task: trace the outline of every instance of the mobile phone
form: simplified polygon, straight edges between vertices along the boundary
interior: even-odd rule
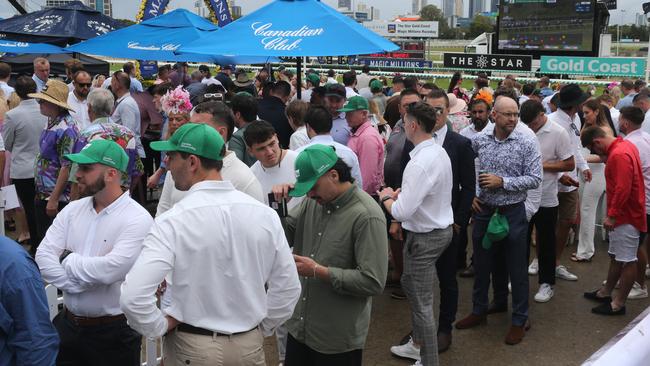
[[[288,213],[287,204],[286,198],[283,197],[280,201],[275,200],[275,196],[273,193],[269,193],[268,196],[268,203],[270,207],[276,211],[281,218],[287,217]]]

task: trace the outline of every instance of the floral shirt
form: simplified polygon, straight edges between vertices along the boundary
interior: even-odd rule
[[[40,137],[39,152],[36,159],[35,168],[36,199],[46,200],[52,193],[55,188],[60,168],[72,165],[70,161],[64,158],[64,155],[77,152],[82,149],[78,144],[79,131],[74,119],[68,114],[56,118],[48,123],[47,128],[43,130]],[[68,202],[70,197],[70,185],[67,184],[59,198],[60,202]]]
[[[140,157],[138,154],[135,136],[133,132],[128,127],[111,122],[109,118],[98,118],[80,133],[79,142],[81,147],[94,140],[100,139],[113,140],[125,150],[129,158],[129,163],[127,169],[127,173],[123,173],[122,178],[122,188],[130,189],[131,183],[144,173],[144,167]]]

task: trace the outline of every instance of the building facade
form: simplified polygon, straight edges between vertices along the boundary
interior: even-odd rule
[[[88,6],[95,9],[96,10],[102,12],[104,15],[112,17],[112,4],[111,0],[88,0]]]
[[[411,14],[419,14],[420,10],[427,5],[428,5],[428,0],[412,0],[412,7]]]
[[[470,0],[469,3],[469,12],[468,16],[469,18],[473,18],[476,14],[478,14],[482,13],[486,11],[485,6],[485,0]]]

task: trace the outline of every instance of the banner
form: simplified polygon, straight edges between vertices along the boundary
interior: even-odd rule
[[[206,6],[210,11],[212,21],[217,23],[218,27],[223,27],[232,22],[233,21],[230,9],[227,0],[204,0]]]
[[[610,76],[637,77],[642,77],[645,71],[646,63],[645,59],[641,58],[621,58],[613,57],[609,58],[583,57],[543,56],[542,56],[540,68],[541,73],[560,74],[597,75]]]
[[[532,65],[532,56],[514,55],[488,54],[476,54],[454,53],[444,53],[444,68],[483,70],[506,71],[519,71],[530,72]]]
[[[155,17],[164,13],[166,8],[169,3],[169,0],[143,0],[140,7],[139,11],[136,17],[136,22],[144,21]]]
[[[404,59],[382,58],[366,58],[360,57],[357,62],[361,65],[367,65],[373,67],[390,67],[413,68],[424,68],[429,69],[433,67],[432,61],[427,61],[412,59]]]

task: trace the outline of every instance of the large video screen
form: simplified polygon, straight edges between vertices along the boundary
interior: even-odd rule
[[[595,0],[501,0],[499,20],[498,50],[508,52],[534,51],[539,52],[593,52],[594,23],[595,17]]]

